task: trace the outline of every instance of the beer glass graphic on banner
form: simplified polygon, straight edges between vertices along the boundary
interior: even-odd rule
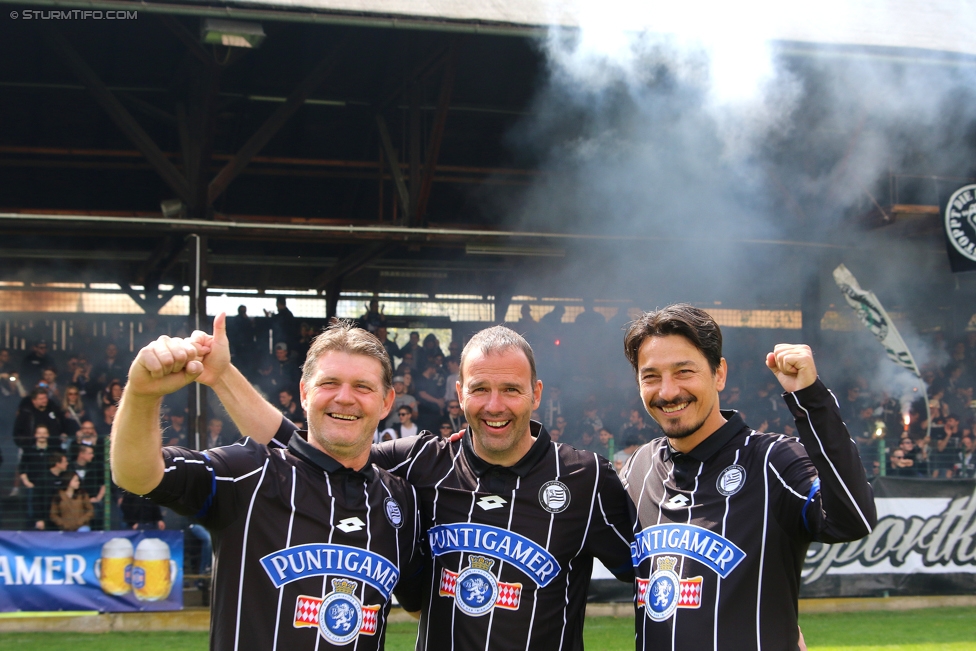
[[[141,601],[157,601],[168,597],[177,575],[177,564],[170,559],[170,548],[163,540],[156,538],[148,538],[143,540],[136,546],[131,581],[135,597]]]
[[[100,583],[102,589],[105,593],[119,596],[128,593],[130,589],[130,581],[133,558],[133,544],[126,538],[112,538],[103,545],[100,558],[95,561],[94,572]]]

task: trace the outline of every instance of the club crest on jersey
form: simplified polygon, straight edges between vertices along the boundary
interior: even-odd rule
[[[387,519],[393,527],[398,529],[402,527],[403,521],[403,515],[400,506],[396,500],[391,497],[387,497],[384,501],[384,511]]]
[[[540,587],[544,587],[554,580],[561,570],[558,560],[543,546],[517,533],[489,525],[469,523],[452,523],[431,527],[428,531],[428,539],[432,555],[436,557],[456,552],[463,552],[494,557],[510,564],[524,573]]]
[[[512,610],[519,609],[522,584],[500,582],[490,572],[496,560],[480,556],[470,556],[469,566],[457,574],[445,568],[442,569],[439,591],[440,596],[453,597],[457,606],[462,612],[474,616],[481,616],[496,607]]]
[[[724,469],[720,474],[716,482],[716,487],[719,493],[725,496],[731,496],[738,492],[744,484],[746,479],[746,471],[741,465],[733,464]]]
[[[678,605],[679,586],[680,580],[674,569],[677,563],[677,558],[669,556],[658,558],[657,565],[657,571],[652,574],[648,582],[648,586],[645,592],[645,612],[653,621],[662,621],[671,617]]]
[[[335,578],[330,581],[334,590],[323,598],[301,595],[297,597],[294,621],[295,628],[316,626],[323,637],[335,644],[342,645],[349,643],[360,634],[373,635],[377,632],[380,605],[363,606],[355,594],[359,583],[343,578]]]
[[[722,578],[726,578],[747,555],[735,544],[717,533],[696,525],[675,523],[655,525],[646,528],[635,536],[635,542],[631,544],[633,567],[638,568],[643,561],[660,554],[672,554],[692,559],[707,566]]]
[[[685,579],[679,579],[674,569],[677,563],[677,558],[672,556],[658,558],[657,565],[658,569],[650,578],[637,580],[637,592],[638,608],[643,606],[648,617],[655,621],[662,621],[670,617],[677,608],[699,608],[701,604],[701,592],[703,577],[692,577]]]
[[[554,480],[546,483],[541,487],[539,494],[539,499],[540,503],[544,509],[551,513],[559,513],[567,509],[571,500],[571,495],[567,486],[563,483],[559,481]]]

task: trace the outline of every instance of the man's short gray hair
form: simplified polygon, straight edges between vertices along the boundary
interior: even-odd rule
[[[479,350],[484,356],[513,349],[520,350],[526,357],[529,363],[531,371],[531,384],[535,385],[537,378],[536,365],[532,348],[524,337],[507,327],[498,325],[480,331],[473,336],[463,348],[460,357],[459,381],[463,384],[464,362],[472,350]]]

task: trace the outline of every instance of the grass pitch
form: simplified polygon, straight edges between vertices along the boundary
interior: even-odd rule
[[[883,612],[865,612],[803,615],[800,621],[810,651],[976,651],[976,608],[934,608],[911,611]],[[206,633],[174,633],[148,632],[92,634],[70,633],[14,633],[0,634],[0,648],[6,651],[106,651],[204,651],[209,647]],[[586,648],[601,651],[633,651],[633,622],[628,618],[595,617],[587,619],[584,634]],[[390,651],[412,651],[416,636],[416,623],[393,624],[388,629],[386,648]]]

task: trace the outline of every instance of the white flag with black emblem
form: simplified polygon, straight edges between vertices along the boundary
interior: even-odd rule
[[[833,272],[834,279],[844,296],[846,301],[857,314],[861,321],[881,343],[890,359],[900,366],[910,371],[921,380],[921,373],[906,344],[878,299],[872,292],[862,289],[854,276],[842,263]],[[927,436],[931,429],[931,418],[927,390],[924,380],[920,385],[924,396],[926,430]]]
[[[878,299],[873,292],[861,289],[854,275],[841,263],[833,272],[834,279],[851,308],[856,312],[860,321],[870,330],[883,346],[889,358],[897,364],[910,371],[920,378],[921,374],[906,344]]]

